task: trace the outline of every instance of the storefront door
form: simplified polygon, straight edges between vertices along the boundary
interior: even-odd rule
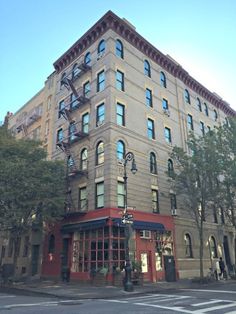
[[[144,251],[140,253],[140,258],[142,265],[142,271],[144,278],[145,281],[151,281],[153,280],[152,261],[152,252],[150,251]]]

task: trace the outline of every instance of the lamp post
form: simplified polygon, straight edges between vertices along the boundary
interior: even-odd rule
[[[129,161],[132,162],[130,171],[134,174],[137,172],[137,169],[135,161],[134,155],[132,152],[128,152],[125,156],[124,161],[124,177],[123,175],[124,183],[124,205],[123,220],[125,224],[125,275],[124,286],[124,290],[128,292],[132,292],[133,290],[133,285],[131,279],[131,270],[132,272],[129,254],[129,249],[130,229],[130,221],[128,221],[127,216],[127,178],[128,180],[126,166]]]

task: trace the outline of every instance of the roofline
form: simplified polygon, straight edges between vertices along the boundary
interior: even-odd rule
[[[69,64],[80,55],[109,29],[111,29],[122,37],[156,63],[160,65],[163,69],[175,77],[181,80],[184,84],[197,93],[216,107],[224,111],[226,115],[236,116],[236,111],[230,107],[228,103],[214,94],[187,73],[187,71],[169,57],[165,55],[156,48],[138,33],[125,21],[109,10],[106,14],[97,21],[83,36],[58,59],[53,64],[57,73],[61,72]]]

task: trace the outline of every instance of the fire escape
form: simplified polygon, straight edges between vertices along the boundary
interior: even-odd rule
[[[76,75],[70,78],[70,75],[63,77],[61,81],[61,87],[65,86],[67,89],[72,91],[72,94],[65,99],[63,108],[60,109],[59,113],[68,123],[68,137],[57,142],[57,147],[65,154],[66,164],[66,188],[65,207],[65,211],[66,215],[74,213],[80,213],[76,209],[73,201],[72,194],[72,180],[77,177],[87,176],[88,174],[87,167],[82,166],[81,160],[78,167],[73,156],[72,147],[75,143],[87,137],[88,137],[88,124],[87,126],[82,123],[82,121],[77,122],[74,117],[75,111],[79,109],[90,101],[84,94],[84,91],[80,89],[77,90],[74,85],[74,81],[86,72],[91,70],[91,67],[83,62],[78,67]]]

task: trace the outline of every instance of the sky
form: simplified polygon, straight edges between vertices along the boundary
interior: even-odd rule
[[[145,1],[141,0],[94,0],[90,1],[78,0],[0,0],[0,89],[1,93],[0,108],[0,121],[4,120],[5,114],[9,111],[14,113],[36,94],[44,85],[46,78],[54,71],[53,63],[69,48],[99,19],[110,9],[120,17],[124,17],[136,27],[136,31],[163,53],[171,56],[192,76],[212,92],[216,92],[236,110],[236,46],[236,0],[149,0]]]

